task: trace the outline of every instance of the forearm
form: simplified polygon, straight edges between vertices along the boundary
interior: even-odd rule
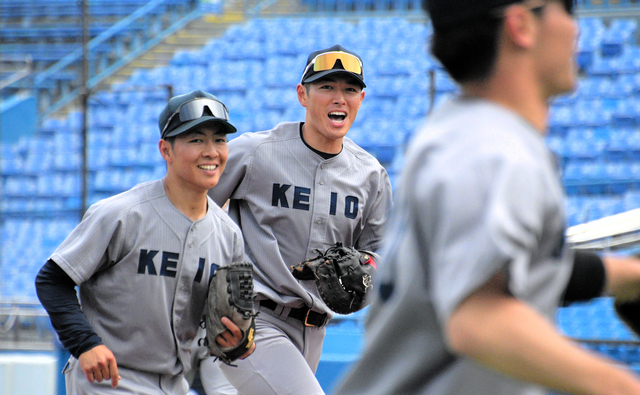
[[[36,291],[41,303],[49,315],[54,329],[55,329],[62,344],[76,359],[84,352],[102,343],[101,339],[92,329],[81,310],[76,294],[73,281],[52,261],[48,261],[39,272],[36,278]]]
[[[462,303],[450,319],[447,330],[450,345],[454,352],[468,357],[489,368],[522,381],[531,382],[556,391],[577,394],[621,394],[640,393],[640,384],[633,375],[617,367],[611,362],[589,352],[563,337],[549,322],[524,303],[506,294],[496,294],[492,292],[477,292]]]
[[[606,293],[615,297],[619,302],[640,300],[640,259],[633,257],[623,257],[607,256],[603,258],[606,271]]]

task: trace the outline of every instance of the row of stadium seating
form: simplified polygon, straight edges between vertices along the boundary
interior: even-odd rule
[[[0,98],[14,100],[20,93],[32,92],[38,111],[38,121],[59,110],[78,96],[81,70],[82,40],[79,18],[75,16],[64,20],[33,18],[17,23],[9,17],[6,23],[0,19],[0,94]],[[89,23],[89,88],[97,85],[134,58],[162,40],[185,24],[202,15],[203,9],[197,9],[199,2],[191,0],[150,0],[142,3],[130,3],[136,10],[124,17],[115,11],[111,17],[101,14],[91,15]],[[40,8],[34,6],[34,14]],[[70,5],[69,1],[58,4]],[[115,6],[120,4],[113,0]]]
[[[0,23],[4,24],[13,23],[19,23],[23,25],[28,25],[35,21],[54,21],[58,22],[62,19],[68,18],[77,20],[81,14],[80,2],[76,0],[49,0],[45,1],[37,0],[3,0],[0,10]],[[92,0],[87,2],[88,11],[91,16],[98,18],[118,16],[123,17],[131,14],[150,0]]]
[[[168,94],[157,86],[171,86],[178,93],[199,87],[216,93],[230,107],[232,120],[243,131],[262,130],[284,119],[301,119],[304,113],[291,86],[296,85],[308,51],[335,42],[343,42],[345,46],[359,42],[369,85],[366,99],[349,137],[373,151],[383,163],[390,163],[433,104],[428,99],[428,72],[435,69],[436,101],[456,89],[454,85],[417,44],[390,46],[387,37],[412,37],[411,42],[424,42],[430,33],[428,25],[411,23],[401,18],[370,18],[356,24],[337,20],[323,21],[312,19],[253,20],[230,29],[224,37],[212,41],[199,52],[178,52],[169,66],[138,72],[116,91],[98,93],[91,101],[89,148],[89,168],[134,166],[147,167],[158,164],[154,162],[155,120]],[[623,109],[603,111],[608,104],[603,99],[577,100],[577,94],[558,100],[552,108],[550,145],[565,161],[565,179],[569,181],[585,179],[599,181],[613,178],[618,183],[633,179],[638,169],[636,162],[639,135],[632,120],[623,125],[611,121],[614,117],[623,118]],[[9,177],[37,173],[38,162],[50,164],[54,171],[73,171],[79,162],[78,154],[69,155],[69,151],[78,151],[78,113],[70,115],[66,122],[49,121],[34,139],[2,152],[2,172]],[[301,34],[297,47],[263,45],[282,39],[277,33],[284,31]],[[320,28],[320,22],[331,27],[330,31],[341,32],[340,37],[320,39],[313,35],[304,35],[302,30]],[[638,101],[620,96],[617,107],[631,108]],[[585,86],[594,85],[593,79],[581,79],[579,92],[590,92]],[[604,120],[588,123],[583,119],[601,113]],[[130,119],[135,119],[137,133],[129,133]],[[599,76],[596,80],[613,85],[612,79]],[[379,56],[381,50],[394,53],[386,59]],[[109,153],[94,150],[94,146],[111,148]],[[142,151],[130,149],[149,142]],[[35,185],[35,180],[24,180],[25,185]],[[584,131],[585,126],[599,128]],[[237,48],[250,48],[239,53]],[[616,25],[631,26],[630,22]],[[241,41],[248,45],[234,45]],[[600,159],[591,164],[589,159]]]
[[[178,52],[169,66],[135,73],[130,80],[108,92],[100,92],[91,97],[89,119],[89,201],[93,202],[126,189],[139,182],[161,177],[165,167],[157,153],[157,117],[168,96],[167,85],[177,94],[198,88],[210,90],[229,106],[233,123],[243,132],[264,129],[284,120],[303,120],[304,110],[297,102],[294,88],[309,51],[339,43],[357,50],[365,60],[366,97],[357,121],[350,132],[350,137],[379,157],[393,177],[402,166],[403,146],[433,105],[429,99],[429,72],[433,71],[436,84],[435,104],[457,89],[425,51],[423,46],[430,32],[429,26],[395,18],[365,18],[357,22],[311,19],[256,19],[232,28],[223,37],[213,40],[199,52]],[[0,229],[3,246],[0,257],[0,299],[35,299],[33,279],[37,270],[78,221],[80,201],[79,155],[81,118],[78,113],[71,113],[68,118],[45,121],[36,136],[1,149],[2,191],[1,210],[5,218]],[[640,194],[636,193],[637,166],[635,154],[619,141],[632,142],[638,133],[633,124],[620,129],[614,124],[584,132],[580,125],[574,126],[559,121],[564,108],[580,106],[580,93],[559,99],[553,106],[552,131],[547,140],[561,158],[566,182],[578,176],[578,184],[567,202],[568,223],[576,224],[640,206]],[[611,315],[610,303],[604,299],[592,303],[561,309],[557,320],[567,335],[581,339],[629,339],[630,334]],[[584,190],[584,180],[590,174],[586,169],[594,163],[605,167],[602,179],[629,172],[619,179],[629,183],[624,191],[612,190],[602,191]],[[318,374],[332,376],[357,356],[358,348],[343,348],[337,343],[335,350],[330,345]],[[632,361],[637,350],[628,347],[595,344],[594,348],[624,362]],[[331,329],[339,332],[343,329],[360,339],[361,329],[347,331],[345,326],[361,324],[354,321]],[[604,84],[614,85],[619,77],[599,75]],[[312,33],[319,29],[328,33],[321,37]],[[596,149],[595,153],[578,145],[582,143]],[[595,76],[585,75],[581,85]],[[575,175],[573,168],[579,168],[583,173]],[[602,48],[593,49],[600,58]],[[635,42],[624,43],[626,50]],[[615,59],[614,54],[604,58]]]

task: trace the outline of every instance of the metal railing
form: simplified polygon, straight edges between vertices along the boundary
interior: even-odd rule
[[[87,89],[92,89],[137,57],[159,43],[167,37],[202,15],[196,1],[152,0],[130,15],[89,41],[87,47],[89,70]],[[41,121],[78,98],[81,91],[81,80],[83,49],[80,44],[79,47],[47,69],[39,73],[26,75],[4,86],[5,89],[24,90],[32,90],[38,101],[38,121]]]

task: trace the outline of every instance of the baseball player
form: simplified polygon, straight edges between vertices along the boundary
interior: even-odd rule
[[[640,295],[640,263],[637,259],[602,258],[592,253],[575,253],[564,244],[564,196],[552,155],[544,143],[550,97],[573,89],[576,79],[574,60],[576,25],[572,17],[572,0],[425,0],[434,29],[432,52],[461,87],[462,94],[439,106],[410,144],[399,187],[395,209],[387,232],[373,300],[367,317],[365,349],[361,358],[340,385],[336,394],[534,395],[546,393],[545,387],[561,393],[588,394],[640,394],[640,382],[633,373],[589,352],[562,336],[553,324],[558,303],[586,299],[608,291],[618,299],[633,300]]]
[[[72,356],[64,369],[67,394],[186,394],[189,388],[183,374],[190,369],[190,346],[202,319],[210,276],[220,267],[244,259],[244,246],[239,228],[207,195],[207,191],[216,186],[228,158],[227,134],[237,131],[229,122],[226,107],[211,94],[199,90],[170,99],[160,115],[159,124],[161,135],[159,150],[167,165],[167,172],[163,179],[140,184],[128,191],[101,201],[90,207],[81,222],[56,250],[37,275],[36,284],[38,295],[62,343]],[[242,333],[230,320],[222,318],[229,331],[216,338],[222,347],[236,345]],[[74,289],[79,286],[80,305]]]
[[[247,254],[254,265],[256,300],[260,313],[256,320],[256,351],[250,358],[238,362],[236,367],[220,365],[223,373],[242,395],[324,394],[314,374],[320,359],[326,323],[334,315],[321,299],[314,281],[298,280],[292,276],[290,267],[315,256],[337,242],[361,250],[376,251],[380,244],[383,226],[391,205],[391,187],[387,173],[377,160],[345,136],[354,121],[365,95],[361,57],[337,45],[311,53],[297,88],[298,100],[306,110],[305,122],[285,122],[268,131],[242,134],[229,143],[230,155],[225,172],[217,186],[208,193],[220,206],[228,201],[229,214],[242,229]],[[214,363],[206,359],[201,366],[201,376],[207,376],[206,370]]]

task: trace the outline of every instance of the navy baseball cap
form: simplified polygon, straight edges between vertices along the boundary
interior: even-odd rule
[[[480,17],[486,16],[498,9],[512,4],[524,2],[524,0],[423,0],[433,25],[436,28],[444,28],[458,26],[464,23]],[[573,14],[574,4],[575,0],[563,0],[565,8],[569,14]]]
[[[309,55],[300,83],[307,83],[315,81],[329,75],[338,73],[348,75],[353,77],[361,84],[363,88],[366,87],[364,80],[362,60],[359,55],[347,50],[339,45],[335,45],[329,48],[316,51]]]
[[[229,117],[227,107],[213,95],[200,90],[196,90],[189,93],[172,97],[162,111],[159,118],[159,127],[162,139],[178,135],[203,125],[216,123],[221,124],[225,133],[234,133],[238,130],[229,123]]]

